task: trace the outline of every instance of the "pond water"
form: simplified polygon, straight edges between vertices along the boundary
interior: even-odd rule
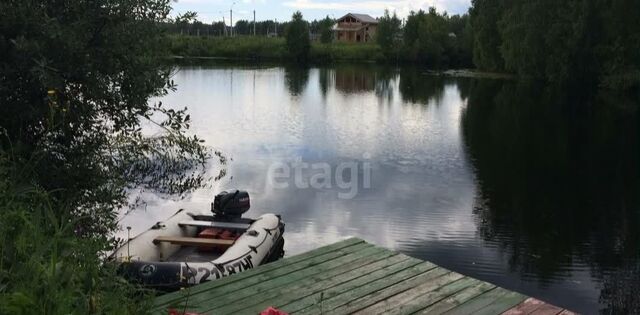
[[[182,66],[174,77],[179,89],[161,100],[175,107],[188,106],[193,121],[191,130],[229,158],[224,178],[180,201],[148,197],[146,208],[128,214],[121,222],[138,233],[181,208],[207,210],[215,192],[227,189],[244,189],[250,191],[252,206],[249,217],[269,212],[281,213],[286,223],[285,250],[289,256],[353,236],[582,313],[640,311],[640,243],[639,126],[636,105],[628,98],[602,94],[583,98],[530,84],[484,79],[457,79],[426,76],[421,70],[355,66],[304,69],[275,66]],[[212,162],[209,171],[213,176],[223,167]]]

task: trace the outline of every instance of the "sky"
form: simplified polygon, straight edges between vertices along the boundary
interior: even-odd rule
[[[194,11],[198,13],[198,20],[208,24],[214,21],[222,21],[223,15],[227,24],[229,23],[230,8],[233,8],[233,20],[244,19],[253,20],[253,10],[256,10],[256,21],[274,19],[285,21],[290,19],[293,12],[301,11],[305,19],[310,20],[319,19],[329,16],[336,19],[347,13],[364,13],[376,17],[382,16],[385,9],[398,14],[402,19],[412,11],[434,7],[440,12],[446,11],[450,14],[461,14],[467,12],[471,0],[341,0],[234,0],[178,0],[173,4],[174,16],[188,11]]]

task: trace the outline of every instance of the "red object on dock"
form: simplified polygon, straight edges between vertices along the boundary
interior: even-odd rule
[[[175,309],[169,309],[169,311],[168,315],[202,315],[202,314],[190,312],[184,312],[184,313],[179,311]]]
[[[273,307],[268,307],[268,308],[264,310],[259,314],[262,315],[288,315],[288,313],[284,312]]]

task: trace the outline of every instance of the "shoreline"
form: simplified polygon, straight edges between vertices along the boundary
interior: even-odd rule
[[[490,72],[486,72],[474,69],[448,69],[446,70],[428,70],[422,74],[430,76],[450,77],[467,78],[485,79],[508,80],[514,80],[518,79],[517,75],[513,74],[506,73]]]
[[[513,74],[494,72],[486,72],[472,68],[458,69],[446,69],[438,70],[425,68],[426,70],[421,74],[429,76],[448,77],[486,79],[511,80],[516,80],[517,76]],[[235,62],[279,63],[286,64],[286,60],[278,58],[261,58],[239,57],[213,56],[189,56],[173,55],[168,59],[179,61],[212,61]],[[420,65],[413,63],[397,63],[395,64],[379,62],[375,60],[359,60],[361,61],[342,59],[338,59],[327,62],[316,62],[310,61],[309,65],[353,64],[361,65],[370,64],[382,66],[403,67]]]

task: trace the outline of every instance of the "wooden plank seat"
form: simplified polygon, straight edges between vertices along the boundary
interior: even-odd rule
[[[157,245],[163,242],[167,242],[175,245],[190,246],[203,247],[226,246],[228,247],[234,244],[234,240],[213,239],[203,238],[183,237],[167,236],[157,236],[152,242]]]
[[[187,221],[183,221],[179,222],[179,226],[193,226],[207,228],[215,228],[232,229],[245,230],[249,228],[250,224],[246,223],[224,222],[206,221],[191,220]]]

